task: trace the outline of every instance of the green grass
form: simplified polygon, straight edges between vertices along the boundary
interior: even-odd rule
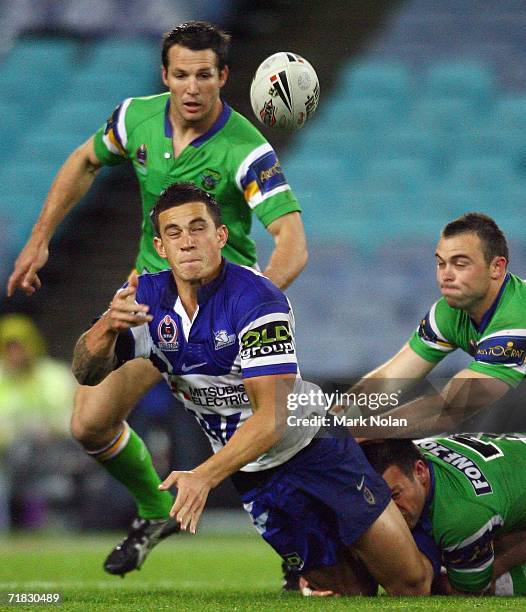
[[[335,599],[303,598],[295,594],[280,594],[280,561],[272,550],[255,535],[215,536],[208,535],[194,536],[181,535],[161,544],[152,554],[140,572],[134,572],[123,579],[105,574],[101,566],[103,559],[115,543],[115,538],[80,536],[76,538],[56,535],[52,537],[23,535],[0,541],[0,592],[2,596],[1,610],[42,610],[41,606],[5,605],[7,592],[61,592],[64,601],[58,610],[88,611],[93,610],[195,610],[202,612],[225,610],[233,611],[352,610],[478,610],[524,609],[524,600],[509,598],[368,598],[345,598]],[[46,605],[43,609],[54,609],[54,605]]]

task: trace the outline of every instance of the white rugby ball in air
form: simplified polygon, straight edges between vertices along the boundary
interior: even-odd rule
[[[293,130],[301,128],[313,115],[318,105],[320,90],[319,82],[316,72],[310,63],[298,54],[290,52],[278,52],[265,59],[258,68],[253,79],[250,92],[251,105],[254,113],[259,122],[271,128],[286,130]]]

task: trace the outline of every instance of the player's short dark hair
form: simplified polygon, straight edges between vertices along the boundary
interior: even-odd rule
[[[504,256],[509,263],[509,252],[507,242],[503,233],[494,220],[490,217],[482,213],[473,212],[465,214],[453,221],[447,224],[442,231],[442,237],[447,238],[469,232],[475,233],[481,241],[485,260],[489,264],[496,257]]]
[[[407,476],[412,478],[415,462],[424,458],[417,446],[411,440],[405,439],[391,439],[380,442],[371,442],[363,443],[361,447],[367,459],[372,466],[379,474],[383,474],[390,466],[395,465]]]
[[[218,227],[222,224],[220,207],[216,199],[209,193],[198,187],[192,183],[186,183],[185,182],[172,184],[162,192],[150,214],[150,216],[155,232],[155,236],[160,236],[159,217],[160,213],[171,208],[183,205],[192,202],[202,202],[206,207],[213,220],[216,227]]]
[[[170,48],[175,45],[180,45],[193,51],[197,51],[209,49],[215,52],[217,59],[217,66],[221,71],[228,62],[228,55],[231,37],[230,35],[220,30],[216,26],[204,21],[189,21],[179,25],[171,31],[164,34],[162,41],[162,63],[165,69],[168,69],[168,53]]]

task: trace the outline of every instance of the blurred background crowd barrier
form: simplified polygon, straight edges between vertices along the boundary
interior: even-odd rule
[[[493,216],[509,238],[512,272],[526,275],[525,191],[526,181],[526,6],[522,0],[434,0],[326,2],[284,0],[219,2],[178,0],[65,2],[22,0],[0,2],[0,139],[4,154],[0,170],[0,283],[4,285],[17,255],[25,242],[56,171],[70,152],[94,132],[123,98],[159,92],[160,35],[185,19],[208,18],[234,33],[230,79],[224,94],[232,105],[250,117],[248,92],[251,75],[264,57],[281,49],[301,53],[316,67],[321,83],[321,105],[312,122],[295,135],[265,132],[279,153],[287,178],[301,201],[310,250],[309,265],[288,291],[295,309],[299,357],[304,377],[321,382],[356,377],[382,362],[401,346],[438,295],[434,278],[434,248],[442,226],[465,211],[480,211]],[[136,185],[129,169],[104,170],[89,196],[59,229],[44,276],[44,288],[32,298],[21,296],[0,302],[1,312],[27,313],[46,336],[51,358],[69,362],[74,341],[100,311],[129,272],[137,247],[140,213]],[[29,469],[24,457],[44,457],[55,477],[41,487],[55,496],[25,510],[35,525],[46,507],[50,521],[77,498],[78,510],[68,522],[87,527],[98,525],[89,509],[107,497],[108,483],[67,438],[67,428],[54,432],[53,448],[60,449],[60,461],[41,447],[42,439],[31,430],[30,441],[24,443],[25,429],[9,416],[16,410],[36,415],[24,421],[45,432],[50,424],[38,400],[31,408],[3,400],[3,432],[17,432],[3,443],[3,456],[16,456],[15,466],[3,469],[1,524],[9,523],[8,496],[25,494],[17,470]],[[136,410],[134,426],[145,433],[160,467],[191,467],[206,450],[206,444],[187,417],[174,410],[171,398],[159,388]],[[263,263],[272,244],[256,220],[254,230]],[[447,359],[436,375],[444,376],[467,361],[461,355]],[[63,398],[56,416],[68,414],[72,399]],[[228,488],[211,501],[221,505],[231,499]],[[115,489],[115,504],[124,509],[128,500]]]

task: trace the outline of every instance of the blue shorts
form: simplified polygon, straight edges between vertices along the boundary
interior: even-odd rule
[[[293,570],[305,572],[317,567],[335,565],[341,559],[346,548],[352,545],[374,522],[387,506],[391,498],[391,492],[383,480],[369,464],[355,440],[349,437],[344,439],[328,438],[315,439],[311,444],[281,466],[273,469],[270,478],[263,484],[241,494],[244,507],[251,515],[254,526],[262,536],[278,553]]]

